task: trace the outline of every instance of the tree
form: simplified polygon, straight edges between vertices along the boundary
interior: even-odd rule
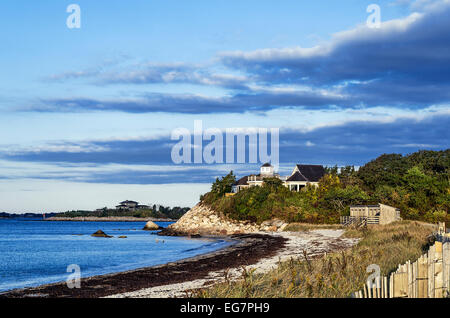
[[[384,154],[360,168],[357,174],[358,177],[363,181],[365,186],[371,190],[375,190],[378,184],[384,184],[393,186],[397,185],[401,183],[401,176],[405,174],[408,168],[407,164],[402,155],[400,154]]]
[[[336,165],[333,167],[325,167],[325,173],[331,175],[337,175],[338,173],[338,166]]]
[[[232,191],[232,185],[236,183],[236,178],[232,171],[230,171],[230,173],[220,179],[216,177],[216,181],[212,184],[211,191],[212,192],[220,196],[226,195],[224,194]]]
[[[271,189],[275,190],[283,186],[283,185],[282,181],[278,178],[274,177],[267,177],[269,178],[264,178],[264,185],[271,188]]]
[[[341,185],[339,177],[335,174],[325,174],[319,181],[319,196],[323,195],[325,193],[331,189],[336,187],[340,187]]]
[[[324,196],[322,201],[324,206],[328,206],[342,213],[345,209],[351,205],[355,205],[366,204],[370,197],[362,190],[357,186],[349,186],[345,188],[335,187],[330,189]]]

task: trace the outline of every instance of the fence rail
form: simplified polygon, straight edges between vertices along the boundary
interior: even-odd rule
[[[341,224],[346,226],[351,225],[356,225],[375,224],[379,224],[379,216],[369,216],[371,217],[363,216],[341,216],[340,218],[340,222]]]
[[[430,247],[427,253],[421,256],[417,261],[412,263],[409,261],[405,264],[399,265],[396,271],[387,277],[379,277],[375,282],[368,282],[363,289],[354,293],[352,297],[359,298],[441,298],[450,296],[450,238],[449,234],[442,233],[436,235],[436,241],[434,245]]]

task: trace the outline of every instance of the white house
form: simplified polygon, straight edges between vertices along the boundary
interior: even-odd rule
[[[321,165],[303,165],[297,164],[293,170],[290,176],[286,179],[285,184],[290,190],[298,192],[308,184],[315,185],[317,186],[319,181],[325,174],[325,168]]]
[[[297,164],[294,168],[290,176],[282,177],[278,174],[274,173],[274,167],[268,163],[266,163],[260,167],[260,173],[257,175],[252,175],[246,176],[238,180],[232,187],[232,192],[236,193],[245,188],[253,186],[260,186],[264,183],[264,178],[275,177],[280,179],[286,187],[287,187],[292,191],[299,191],[308,184],[317,185],[319,181],[325,174],[325,170],[323,166],[319,165],[305,165]]]
[[[140,205],[138,202],[130,200],[125,200],[127,201],[123,201],[118,205],[116,207],[117,210],[131,210],[146,209],[150,209],[151,207],[147,205]]]

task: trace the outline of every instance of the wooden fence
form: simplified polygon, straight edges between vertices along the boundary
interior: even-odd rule
[[[396,271],[387,277],[381,277],[372,282],[368,282],[363,289],[354,293],[352,297],[359,298],[435,298],[450,297],[450,234],[442,233],[436,233],[436,241],[434,245],[430,247],[427,253],[421,256],[416,262],[412,263],[409,261],[405,264],[399,265]]]

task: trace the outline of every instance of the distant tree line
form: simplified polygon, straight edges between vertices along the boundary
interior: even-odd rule
[[[0,219],[15,218],[41,218],[43,217],[43,213],[29,213],[19,214],[13,213],[1,212],[0,215]],[[48,217],[56,216],[57,213],[46,213],[45,216]]]
[[[234,196],[226,197],[225,193],[230,192],[232,184],[237,182],[233,172],[220,179],[216,179],[209,192],[200,198],[202,202],[223,213],[237,220],[248,220],[258,222],[273,218],[279,218],[292,222],[327,223],[337,223],[341,215],[349,215],[349,209],[350,205],[383,203],[399,208],[403,218],[430,222],[443,221],[450,222],[450,218],[448,213],[450,205],[450,149],[442,151],[421,151],[405,156],[398,154],[385,154],[371,161],[358,169],[352,166],[338,168],[337,166],[326,169],[326,174],[319,182],[319,187],[307,186],[299,192],[290,192],[278,178],[266,178],[263,187],[252,187],[242,190]]]
[[[159,205],[154,205],[149,209],[128,210],[124,210],[110,209],[104,208],[98,211],[76,210],[69,211],[57,214],[56,216],[61,217],[85,217],[89,216],[100,217],[116,217],[123,216],[143,218],[147,218],[151,217],[156,218],[163,218],[178,219],[186,213],[191,208],[187,207],[171,207]]]

